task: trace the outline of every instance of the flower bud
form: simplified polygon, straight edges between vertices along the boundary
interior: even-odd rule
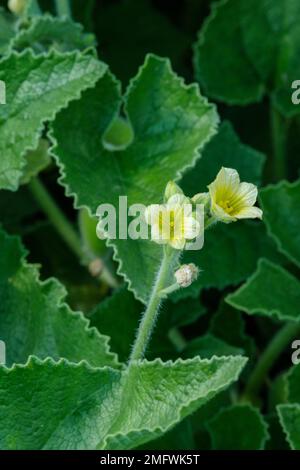
[[[172,196],[173,196],[177,194],[183,194],[183,192],[181,188],[174,182],[173,181],[169,181],[166,187],[164,197],[166,203]]]
[[[22,14],[24,11],[26,6],[27,0],[9,0],[8,3],[8,8],[9,8],[11,12],[15,13],[17,15],[22,15]]]
[[[203,204],[205,207],[210,202],[210,198],[209,193],[197,193],[199,194],[194,195],[191,200],[193,204]]]
[[[183,288],[185,288],[191,285],[197,278],[199,273],[199,268],[192,263],[189,264],[186,264],[181,266],[175,273],[175,277],[178,285]]]

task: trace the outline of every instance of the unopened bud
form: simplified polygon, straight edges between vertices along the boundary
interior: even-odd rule
[[[195,195],[191,198],[192,203],[195,204],[202,204],[205,206],[209,203],[210,199],[209,193],[199,193]]]
[[[90,262],[90,263],[88,267],[89,269],[90,274],[94,277],[99,277],[103,269],[103,262],[98,258],[97,258]]]
[[[177,194],[183,194],[183,192],[181,188],[174,182],[173,181],[169,181],[166,187],[164,195],[165,202],[166,202],[173,196]]]
[[[191,263],[190,264],[186,264],[181,266],[175,273],[175,277],[178,285],[183,288],[185,288],[191,285],[197,278],[199,273],[199,269],[198,268],[195,264]]]
[[[9,0],[8,3],[8,7],[10,10],[11,11],[17,15],[21,15],[24,11],[26,6],[27,0]]]

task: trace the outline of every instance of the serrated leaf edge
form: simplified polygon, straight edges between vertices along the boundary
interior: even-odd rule
[[[137,361],[136,364],[140,363],[149,366],[158,364],[158,365],[163,367],[172,366],[179,364],[183,365],[197,362],[203,364],[209,364],[216,361],[231,360],[236,363],[240,362],[239,368],[231,379],[224,384],[214,389],[210,390],[207,395],[220,392],[229,386],[233,382],[237,380],[241,372],[248,360],[248,358],[239,355],[235,356],[214,356],[209,359],[201,359],[198,355],[193,358],[185,359],[179,358],[175,361],[171,360],[164,362],[159,358],[157,358],[152,361]],[[127,433],[120,432],[113,434],[108,434],[103,441],[104,449],[106,448],[109,441],[109,439],[128,438],[132,435],[139,433],[148,432],[153,434],[153,439],[167,432],[175,426],[181,419],[181,412],[190,407],[194,403],[198,402],[197,398],[191,400],[179,409],[177,411],[177,418],[166,427],[158,426],[154,428],[132,429]],[[140,442],[139,445],[152,440],[147,438],[144,442]]]
[[[213,449],[216,449],[216,444],[213,433],[212,433],[210,428],[210,424],[217,420],[219,416],[223,414],[228,410],[234,409],[239,407],[242,408],[247,408],[254,412],[258,418],[262,426],[264,435],[261,442],[259,449],[254,450],[264,450],[266,442],[270,439],[269,428],[268,423],[264,420],[263,416],[256,407],[248,403],[236,403],[238,404],[233,404],[227,407],[222,407],[213,418],[208,421],[205,425],[210,435]]]
[[[254,272],[241,287],[231,294],[228,294],[225,298],[225,302],[234,308],[242,311],[250,315],[260,314],[270,317],[270,313],[274,317],[282,321],[290,321],[297,322],[298,320],[297,318],[284,315],[278,310],[271,310],[271,311],[261,307],[256,307],[252,309],[249,309],[237,303],[233,300],[236,294],[239,294],[248,288],[248,287],[257,276],[264,265],[270,266],[280,271],[286,276],[295,281],[295,280],[299,282],[296,278],[285,269],[279,265],[274,263],[269,260],[265,258],[260,258],[258,261],[256,270]],[[299,285],[300,288],[300,282]]]
[[[267,229],[267,233],[274,241],[278,249],[284,256],[291,261],[296,264],[296,266],[300,267],[300,262],[286,251],[280,240],[272,231],[271,226],[268,219],[265,215],[264,204],[260,194],[258,197],[261,206],[264,212],[264,217],[263,219],[265,223]],[[285,180],[283,180],[276,184],[270,184],[262,189],[260,193],[267,193],[277,189],[286,188],[292,189],[300,184],[300,180],[297,180],[291,183]]]
[[[31,34],[34,30],[37,24],[41,21],[47,20],[53,24],[59,23],[62,25],[69,23],[74,25],[80,33],[84,36],[93,35],[95,42],[97,46],[95,34],[86,32],[82,24],[75,21],[72,21],[66,17],[57,17],[53,16],[49,13],[46,12],[43,16],[35,16],[31,18],[31,22],[30,26],[26,29],[21,29],[23,30],[18,29],[16,36],[11,39],[8,45],[6,54],[12,53],[15,49],[14,48],[16,42],[25,34]],[[26,49],[30,49],[30,47],[26,47]],[[19,25],[22,23],[19,21]],[[90,47],[88,45],[87,49]]]
[[[255,99],[251,98],[246,99],[231,99],[225,98],[217,93],[212,92],[208,93],[207,90],[207,83],[204,82],[203,78],[200,79],[198,54],[198,47],[204,44],[206,39],[206,34],[207,30],[215,20],[218,14],[218,11],[222,9],[230,0],[220,0],[218,1],[214,1],[211,5],[211,10],[209,15],[204,21],[202,26],[198,32],[196,41],[193,45],[193,65],[194,67],[196,80],[203,85],[203,87],[208,95],[214,99],[225,103],[231,106],[237,105],[238,106],[244,106],[255,103],[259,103],[262,99],[266,91],[264,84],[260,84],[260,88],[258,87],[257,95]],[[248,57],[249,63],[257,75],[256,70]]]
[[[72,99],[65,99],[65,103],[59,107],[59,109],[48,114],[47,118],[41,120],[32,139],[32,143],[25,146],[21,155],[19,156],[20,160],[20,164],[18,167],[18,171],[19,175],[18,180],[15,184],[10,184],[2,189],[8,189],[15,192],[18,189],[23,170],[26,164],[25,156],[28,151],[33,150],[38,146],[39,139],[44,127],[44,122],[52,122],[60,111],[67,108],[70,102],[78,100],[81,98],[83,91],[93,87],[97,80],[93,77],[94,82],[89,85],[85,85],[85,87],[76,93]],[[66,58],[73,57],[76,62],[81,56],[88,57],[85,53],[77,51],[66,52],[62,53],[54,50],[36,55],[32,49],[28,48],[21,52],[13,51],[8,55],[3,56],[0,60],[0,68],[4,61],[5,62],[10,60],[13,55],[17,58],[21,58],[24,56],[30,56],[31,59],[40,58],[42,57],[46,59],[59,58]],[[99,79],[104,75],[107,69],[107,65],[103,62],[97,60],[103,67],[102,75],[97,79]],[[90,56],[90,59],[96,61],[94,57]],[[6,171],[1,173],[5,175]]]
[[[106,335],[101,334],[96,327],[90,327],[90,320],[87,319],[81,311],[73,311],[65,301],[67,294],[66,288],[55,277],[51,277],[43,281],[40,279],[39,266],[40,265],[28,263],[26,259],[28,252],[24,247],[19,236],[10,236],[0,228],[0,232],[4,234],[4,238],[8,240],[13,239],[18,242],[19,247],[22,254],[20,260],[20,266],[30,270],[32,272],[35,283],[40,287],[41,294],[44,298],[48,298],[44,291],[44,288],[52,285],[58,287],[60,296],[57,298],[56,309],[65,309],[68,315],[78,322],[81,322],[84,331],[88,335],[91,340],[94,337],[102,341],[104,347],[104,351],[107,356],[111,358],[112,364],[114,364],[116,368],[120,368],[123,365],[119,362],[117,354],[111,351],[110,346],[110,337]]]
[[[293,442],[290,436],[290,434],[286,427],[284,422],[283,417],[281,410],[285,409],[289,409],[296,410],[300,413],[300,404],[296,403],[294,404],[283,404],[277,405],[276,409],[278,414],[279,420],[280,423],[285,435],[286,439],[292,450],[297,450],[294,446]]]

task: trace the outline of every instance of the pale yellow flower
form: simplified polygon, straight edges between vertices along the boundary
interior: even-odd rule
[[[227,223],[235,221],[238,219],[255,218],[262,218],[262,210],[254,206],[258,193],[257,188],[254,184],[243,182],[241,183],[237,170],[222,167],[215,180],[208,186],[211,202],[211,212],[212,216],[221,221]]]
[[[148,206],[145,212],[145,218],[147,222],[151,227],[151,239],[155,242],[161,244],[168,244],[174,248],[180,250],[184,249],[185,244],[187,240],[191,240],[197,237],[200,231],[200,224],[196,219],[192,209],[192,205],[189,200],[182,194],[175,194],[169,198],[166,204],[162,205],[156,204]]]

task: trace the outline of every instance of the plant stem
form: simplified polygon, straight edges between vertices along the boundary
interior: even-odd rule
[[[38,0],[31,0],[30,11],[31,12],[36,15],[41,15],[42,13],[42,12],[39,6]]]
[[[28,187],[36,200],[46,215],[57,231],[73,253],[78,257],[81,262],[87,265],[95,259],[95,257],[87,255],[82,246],[81,239],[72,225],[67,219],[52,197],[38,177],[35,177],[30,180]],[[103,266],[100,278],[112,287],[117,287],[118,284],[110,272]]]
[[[175,263],[178,258],[176,251],[168,248],[164,249],[164,255],[162,261],[155,283],[150,296],[148,305],[143,315],[133,347],[129,361],[129,365],[134,361],[142,359],[155,324],[162,299],[161,292],[166,286],[170,273],[173,268]]]
[[[300,332],[300,324],[292,322],[287,324],[280,329],[266,348],[251,375],[248,382],[241,400],[243,400],[254,402],[271,368],[283,351],[289,344]]]
[[[69,0],[55,0],[56,5],[56,9],[58,16],[66,16],[70,18],[72,17],[71,11],[70,4]]]
[[[271,129],[272,149],[273,154],[272,167],[272,176],[275,181],[286,178],[287,167],[286,162],[287,131],[288,131],[288,122],[281,114],[276,108],[275,106],[271,105],[270,110],[270,125]]]
[[[84,255],[80,238],[69,221],[68,221],[63,213],[45,187],[39,179],[36,177],[31,179],[28,186],[33,195],[46,215],[74,254],[75,254],[81,261]]]

